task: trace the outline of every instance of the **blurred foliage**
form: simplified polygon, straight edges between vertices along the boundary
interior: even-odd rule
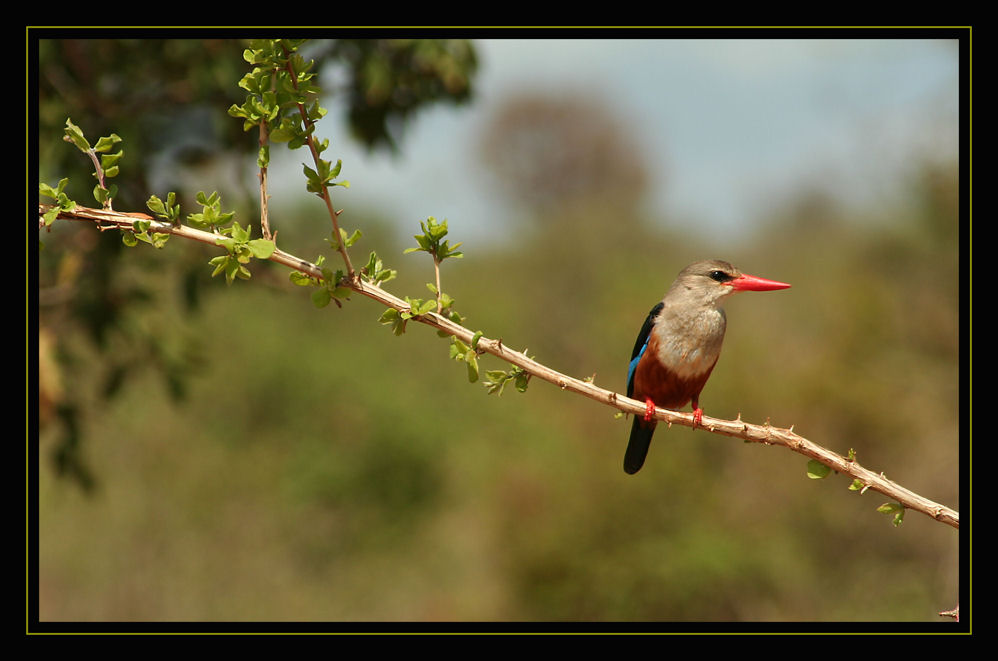
[[[376,322],[382,311],[363,298],[319,311],[276,267],[214,295],[198,316],[188,314],[185,280],[167,268],[190,259],[206,281],[207,247],[138,248],[125,263],[107,258],[122,245],[89,227],[55,224],[39,272],[45,296],[62,295],[93,307],[129,301],[135,325],[155,329],[161,348],[131,342],[122,327],[91,326],[90,336],[113,349],[100,354],[44,303],[40,309],[40,416],[53,415],[66,392],[81,393],[84,408],[111,386],[119,396],[99,412],[77,417],[86,457],[99,473],[101,491],[87,500],[44,465],[39,476],[39,601],[42,620],[623,621],[942,621],[936,614],[959,601],[959,533],[911,512],[899,529],[875,510],[884,498],[850,491],[841,475],[810,481],[803,456],[679,427],[661,431],[641,475],[627,477],[620,466],[628,429],[608,408],[537,383],[527,393],[490,397],[448,358],[448,342],[416,323],[400,338]],[[959,509],[960,314],[959,181],[957,164],[941,160],[916,167],[903,204],[847,211],[817,185],[780,205],[738,249],[719,255],[675,226],[638,215],[639,204],[617,205],[616,182],[599,189],[555,185],[556,202],[540,193],[521,218],[529,239],[514,246],[461,246],[467,257],[446,266],[442,284],[474,327],[564,372],[621,390],[636,327],[682,267],[700,257],[722,257],[753,273],[794,283],[786,292],[737,296],[728,305],[729,328],[723,356],[700,401],[708,415],[786,425],[843,455],[852,447],[861,463],[932,499]],[[424,295],[433,265],[403,253],[375,217],[358,219],[364,249],[374,248],[399,270],[392,292]],[[616,129],[565,151],[599,155],[636,141],[599,106],[573,102],[578,114],[535,113],[540,126],[570,122]],[[130,374],[127,389],[108,376],[114,361],[135,358],[198,367],[183,380],[189,396],[180,407],[146,373]],[[115,268],[110,297],[89,279]],[[40,447],[58,447],[58,433],[41,424]],[[649,176],[634,157],[635,184],[641,192]],[[530,134],[542,130],[521,119],[509,130]],[[591,132],[568,126],[560,133],[579,141]],[[72,370],[51,359],[60,352],[72,358]],[[460,219],[450,219],[450,235],[460,241]],[[506,367],[484,356],[482,370]],[[537,99],[535,108],[562,102]]]
[[[547,95],[525,94],[510,99],[500,106],[482,137],[480,155],[493,176],[492,181],[511,205],[535,214],[546,214],[569,203],[578,204],[611,198],[617,214],[626,219],[635,213],[629,206],[640,203],[646,191],[649,174],[642,161],[637,139],[615,115],[597,101],[580,94]],[[656,180],[659,187],[666,182]]]
[[[247,40],[195,39],[38,39],[37,44],[37,112],[39,180],[49,184],[68,176],[70,198],[91,206],[92,164],[62,141],[66,117],[79,117],[87,136],[121,135],[125,152],[116,209],[143,211],[150,195],[174,193],[185,208],[196,207],[196,197],[208,182],[225,186],[227,207],[238,209],[240,218],[254,218],[258,201],[251,155],[257,153],[257,137],[223,111],[246,95],[237,85],[248,69],[241,55]],[[101,365],[88,365],[104,374],[100,392],[110,397],[140,368],[157,368],[175,397],[185,394],[185,376],[196,367],[199,350],[175,318],[153,319],[164,295],[175,295],[185,315],[195,313],[207,279],[204,273],[205,251],[189,250],[164,264],[160,254],[125,254],[118,233],[94,234],[92,228],[71,228],[42,237],[49,250],[39,252],[39,326],[56,327],[49,354],[43,357],[72,375],[78,368],[78,354],[93,348],[105,355]],[[346,118],[360,140],[372,148],[394,145],[403,122],[434,103],[468,101],[476,68],[474,49],[465,41],[341,40],[315,43],[304,55],[349,82],[350,110]],[[54,402],[41,410],[40,425],[58,424],[63,440],[53,454],[62,471],[89,489],[95,484],[89,469],[82,463],[79,412],[95,402],[82,403],[78,391],[64,390],[42,396]],[[403,82],[406,92],[386,96],[377,90]],[[80,347],[76,337],[91,339],[92,347]]]
[[[348,96],[348,118],[354,136],[370,147],[386,146],[397,150],[397,136],[403,123],[427,104],[442,101],[464,103],[472,98],[473,80],[478,65],[475,50],[469,42],[461,40],[417,39],[384,39],[380,40],[334,40],[325,43],[318,54],[345,62],[346,79],[342,84]]]

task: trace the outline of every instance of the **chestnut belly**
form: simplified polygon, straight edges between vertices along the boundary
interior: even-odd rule
[[[711,373],[717,359],[715,354],[711,362],[702,362],[697,370],[692,364],[684,364],[681,369],[673,369],[663,364],[658,358],[659,354],[658,339],[653,333],[646,350],[635,370],[632,397],[639,400],[651,399],[656,406],[672,409],[679,409],[698,397]]]

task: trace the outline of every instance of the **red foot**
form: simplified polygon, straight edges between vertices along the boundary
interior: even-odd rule
[[[650,398],[646,398],[646,412],[644,418],[645,422],[649,422],[653,419],[656,407],[654,402]]]
[[[703,410],[697,406],[693,411],[693,427],[695,428],[702,425]]]

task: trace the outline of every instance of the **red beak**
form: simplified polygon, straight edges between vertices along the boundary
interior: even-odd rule
[[[725,284],[732,286],[735,291],[766,291],[784,289],[792,286],[786,283],[762,278],[746,274],[743,274]]]

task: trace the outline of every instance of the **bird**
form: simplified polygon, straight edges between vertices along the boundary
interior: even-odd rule
[[[790,284],[746,274],[724,260],[705,260],[692,263],[681,271],[661,301],[651,309],[638,335],[632,353],[627,376],[627,396],[646,403],[645,415],[635,414],[624,459],[624,471],[629,474],[637,473],[644,463],[656,425],[653,418],[656,407],[677,410],[692,402],[694,428],[701,426],[703,413],[699,403],[699,397],[719,357],[726,329],[726,315],[719,305],[731,294],[744,291],[767,291],[790,288]]]

